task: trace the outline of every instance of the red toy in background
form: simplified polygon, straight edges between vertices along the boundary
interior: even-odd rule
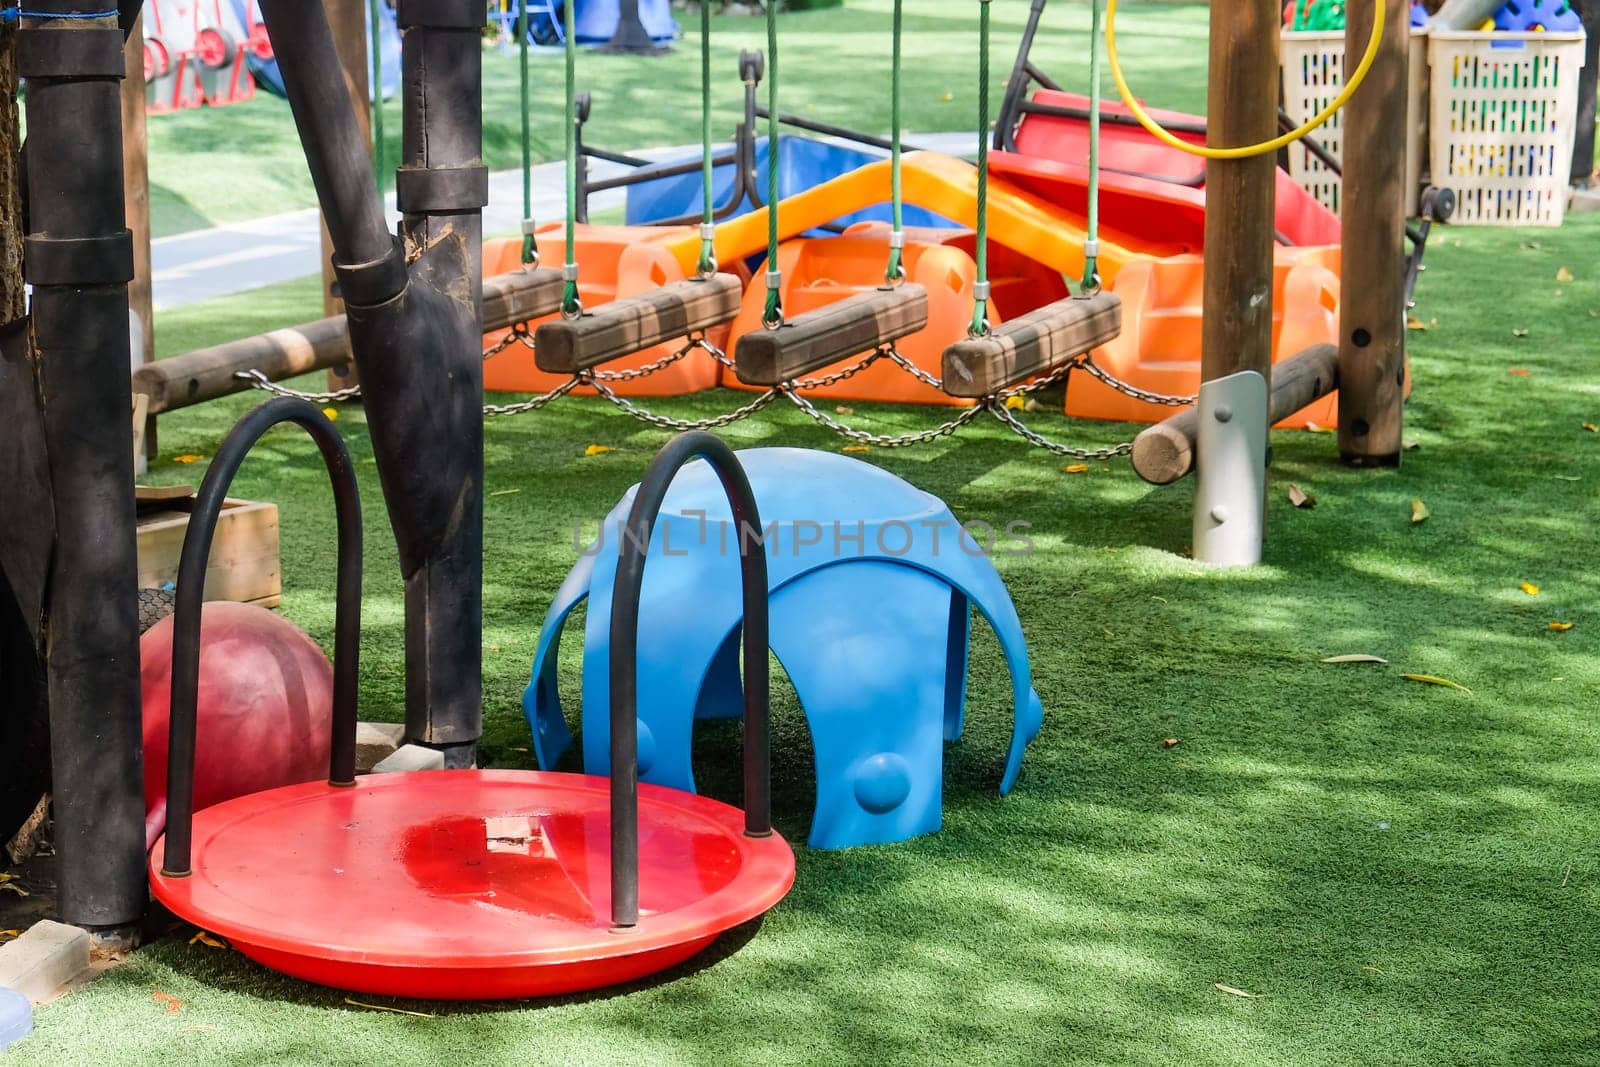
[[[331,663],[318,645],[292,622],[263,607],[219,601],[205,604],[202,617],[195,806],[199,810],[228,799],[287,785],[326,779],[329,762],[333,679]],[[147,845],[153,843],[165,825],[173,619],[170,615],[150,629],[140,641]]]
[[[251,55],[263,60],[272,58],[272,47],[254,0],[242,7],[229,0],[153,0],[148,4],[144,56],[148,111],[156,113],[195,108],[205,104],[219,107],[253,98],[256,84],[247,63]]]

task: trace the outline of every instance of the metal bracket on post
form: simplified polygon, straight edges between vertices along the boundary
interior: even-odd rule
[[[1260,563],[1264,531],[1268,425],[1268,390],[1264,376],[1254,371],[1243,371],[1202,384],[1198,400],[1197,481],[1192,553],[1197,561],[1224,566],[1249,566]]]

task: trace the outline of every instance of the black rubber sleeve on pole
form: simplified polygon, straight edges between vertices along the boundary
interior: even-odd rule
[[[610,622],[610,696],[612,924],[620,930],[636,925],[638,917],[638,851],[637,652],[639,613],[645,566],[654,525],[676,473],[692,459],[703,459],[713,468],[729,501],[740,550],[743,605],[744,745],[745,833],[759,838],[771,834],[768,586],[766,553],[755,495],[737,457],[727,444],[710,432],[691,431],[674,438],[656,457],[639,485],[620,542]]]
[[[276,398],[251,411],[238,422],[213,458],[193,505],[180,559],[173,633],[167,789],[167,825],[161,872],[171,878],[192,874],[191,860],[202,606],[204,585],[215,529],[230,487],[242,463],[262,436],[279,424],[292,423],[305,429],[316,443],[329,473],[336,506],[337,549],[332,736],[329,783],[336,786],[354,785],[362,583],[362,522],[358,486],[352,461],[333,423],[315,406],[298,399]]]

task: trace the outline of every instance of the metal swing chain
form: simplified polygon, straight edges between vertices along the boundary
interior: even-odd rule
[[[483,405],[483,413],[485,418],[516,416],[540,409],[569,393],[580,384],[580,380],[576,376],[564,382],[551,391],[514,404],[504,405]]]
[[[746,405],[722,415],[700,420],[679,419],[651,412],[612,390],[609,386],[586,373],[574,379],[572,384],[584,384],[592,386],[599,395],[627,414],[639,420],[661,428],[681,431],[714,429],[733,424],[760,411],[771,404],[779,394],[778,390],[768,390]]]
[[[265,373],[256,369],[236,371],[233,376],[237,380],[247,382],[251,388],[267,392],[277,396],[293,398],[321,404],[341,402],[357,398],[361,396],[361,387],[357,385],[334,391],[324,392],[298,391],[278,384],[269,379]]]
[[[969,407],[955,418],[930,429],[899,435],[882,435],[850,427],[820,409],[791,385],[777,387],[786,396],[809,418],[839,435],[861,444],[885,448],[901,448],[929,442],[951,435],[974,420],[984,409],[980,406]]]

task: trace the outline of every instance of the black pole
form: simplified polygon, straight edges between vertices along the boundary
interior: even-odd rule
[[[649,543],[660,510],[677,471],[694,458],[704,459],[716,473],[730,504],[740,553],[743,603],[744,743],[743,779],[746,835],[764,838],[771,832],[768,589],[766,553],[755,495],[734,452],[719,438],[702,430],[678,435],[661,450],[640,482],[620,543],[610,622],[610,760],[612,924],[620,930],[635,926],[638,918],[638,886],[637,645],[639,608]]]
[[[1574,0],[1574,6],[1579,12],[1587,35],[1585,65],[1579,74],[1579,96],[1571,180],[1573,184],[1585,188],[1591,186],[1596,162],[1596,87],[1600,69],[1600,0]]]
[[[125,69],[122,34],[112,5],[104,18],[52,18],[86,10],[82,0],[37,0],[16,39],[18,72],[26,81],[28,223],[23,272],[32,286],[33,357],[58,534],[48,577],[44,632],[59,875],[59,915],[67,922],[89,927],[128,928],[142,917],[147,899],[143,861],[143,800],[132,452],[129,435],[128,281],[133,277],[132,246],[124,217],[120,85]],[[42,516],[7,516],[5,521],[46,522]]]
[[[433,345],[411,349],[414,339],[401,333],[392,338],[397,354],[373,369],[360,365],[382,476],[392,505],[405,497],[423,502],[410,508],[401,548],[406,581],[407,737],[443,750],[448,767],[472,767],[482,723],[481,662],[483,525],[482,210],[488,199],[488,172],[482,161],[482,39],[484,12],[482,0],[401,0],[396,11],[401,32],[404,105],[402,163],[395,182],[406,249],[415,258],[412,279],[445,296],[432,311]]]
[[[621,0],[618,24],[611,39],[598,50],[605,53],[616,53],[654,55],[663,54],[671,50],[657,45],[646,30],[640,17],[638,0]]]
[[[1021,115],[1021,106],[1026,100],[1031,81],[1030,68],[1031,49],[1046,5],[1046,0],[1032,0],[1029,12],[1012,70],[1006,84],[1005,92],[995,125],[993,146],[996,151],[1014,149],[1014,134]]]
[[[243,461],[263,435],[279,424],[293,423],[305,429],[317,445],[329,473],[336,506],[338,556],[335,631],[332,737],[329,782],[336,786],[354,785],[362,582],[362,523],[357,479],[345,445],[330,420],[312,405],[298,399],[274,398],[239,420],[212,460],[193,505],[183,545],[177,579],[172,656],[166,831],[161,873],[172,878],[190,875],[203,588],[215,530],[229,489]]]
[[[279,61],[329,230],[377,463],[406,586],[406,719],[409,739],[444,750],[447,767],[472,766],[481,725],[482,424],[481,209],[487,201],[487,172],[481,161],[481,38],[485,15],[480,0],[400,0],[396,14],[403,33],[404,107],[403,164],[397,175],[396,195],[405,217],[402,242],[386,233],[369,154],[343,85],[328,24],[320,5],[288,0],[261,0],[263,16],[280,50]]]

